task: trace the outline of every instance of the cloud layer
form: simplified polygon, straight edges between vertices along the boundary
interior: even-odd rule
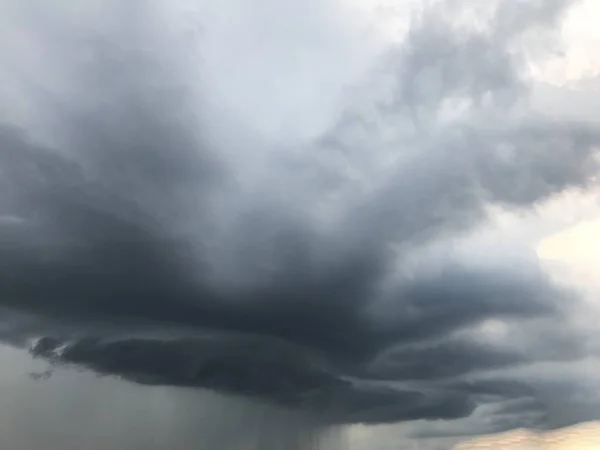
[[[203,67],[196,57],[212,45],[210,29],[197,40],[184,16],[202,18],[207,11],[181,12],[161,4],[114,3],[42,11],[43,6],[8,6],[15,25],[2,33],[20,33],[23,45],[1,45],[15,110],[3,112],[0,143],[0,302],[5,311],[0,336],[10,344],[29,345],[33,355],[146,384],[197,387],[244,395],[317,414],[328,422],[387,422],[426,419],[461,419],[485,403],[520,402],[517,411],[496,412],[512,426],[534,417],[532,424],[543,425],[546,418],[535,380],[508,375],[489,375],[489,371],[586,356],[586,337],[570,329],[544,344],[554,326],[566,324],[580,301],[576,293],[555,285],[528,250],[511,241],[491,253],[481,248],[468,252],[469,234],[485,223],[491,205],[522,211],[566,189],[591,187],[598,169],[595,150],[600,142],[600,130],[592,122],[555,120],[532,112],[528,102],[530,61],[554,50],[545,46],[571,2],[543,0],[526,3],[495,1],[474,9],[472,2],[436,2],[416,16],[405,38],[381,52],[363,84],[347,95],[325,131],[288,138],[253,122],[252,115],[274,118],[281,102],[269,102],[268,86],[262,86],[265,103],[253,102],[254,92],[239,110],[210,90],[219,66],[209,58]],[[249,79],[237,78],[238,89],[256,89],[252,75],[284,70],[257,49],[239,62]],[[309,4],[299,20],[328,29],[337,3]],[[262,27],[263,14],[251,15],[235,1],[226,3],[254,33]],[[508,337],[497,341],[478,329],[496,320]],[[230,49],[240,36],[215,34]],[[315,45],[299,34],[299,51]],[[519,342],[509,338],[510,331],[523,334]]]

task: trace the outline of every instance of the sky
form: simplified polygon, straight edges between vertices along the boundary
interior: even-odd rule
[[[600,351],[598,153],[600,146],[600,60],[593,50],[600,44],[596,23],[600,7],[595,1],[541,0],[413,0],[406,2],[351,0],[181,2],[96,0],[84,3],[0,0],[0,103],[11,106],[0,111],[0,390],[10,406],[2,410],[2,448],[144,448],[381,450],[413,445],[438,450],[473,436],[521,428],[547,430],[600,418]]]

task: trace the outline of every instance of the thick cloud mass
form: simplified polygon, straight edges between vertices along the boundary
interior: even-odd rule
[[[19,33],[22,44],[1,44],[2,76],[14,89],[0,98],[15,109],[3,111],[0,132],[0,302],[4,310],[0,337],[9,344],[28,345],[33,355],[142,383],[207,388],[244,395],[316,413],[335,423],[461,418],[487,401],[536,399],[536,392],[526,381],[487,378],[469,381],[477,373],[536,361],[536,349],[527,343],[482,342],[472,331],[493,319],[518,327],[526,323],[559,324],[578,296],[554,285],[526,249],[508,249],[504,260],[488,254],[472,259],[439,244],[484,223],[489,205],[524,209],[568,188],[589,186],[598,168],[594,151],[600,142],[600,130],[588,123],[555,121],[528,111],[527,58],[548,39],[570,2],[541,0],[525,3],[488,1],[476,26],[458,20],[469,2],[437,3],[419,17],[405,39],[385,52],[357,95],[327,130],[310,140],[273,138],[217,104],[201,56],[204,38],[192,39],[184,14],[158,2],[105,2],[80,11],[7,5],[15,24],[1,33]],[[547,359],[568,358],[579,349],[576,337],[567,334],[561,343],[570,351]],[[270,70],[256,54],[262,71]]]

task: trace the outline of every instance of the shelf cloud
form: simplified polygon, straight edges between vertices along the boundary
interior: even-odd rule
[[[8,91],[0,91],[1,103],[15,105],[0,114],[0,303],[3,310],[0,339],[56,364],[71,365],[145,384],[201,388],[242,396],[314,415],[327,425],[466,418],[481,404],[508,402],[497,411],[498,427],[547,424],[543,394],[548,385],[515,369],[527,365],[588,356],[587,338],[568,319],[581,302],[580,294],[554,283],[533,252],[516,241],[485,251],[462,251],[453,244],[488,223],[490,207],[523,212],[567,189],[585,189],[595,182],[600,129],[593,122],[554,119],[528,107],[530,58],[556,50],[548,45],[571,2],[535,0],[528,2],[434,2],[414,17],[404,39],[388,44],[324,129],[309,138],[273,136],[252,126],[250,117],[219,104],[209,60],[203,65],[202,52],[211,34],[202,35],[203,11],[183,12],[160,2],[104,2],[80,11],[64,5],[45,12],[43,5],[5,7],[16,25],[3,29],[0,48]],[[263,86],[264,103],[256,100],[254,73],[289,73],[259,50],[241,55],[240,70],[250,78],[224,72],[249,91],[243,107],[260,115],[269,104],[269,86]],[[270,51],[277,55],[277,28],[263,27],[266,15],[257,1],[255,15],[233,0],[226,5],[244,19],[246,30],[269,32]],[[337,2],[308,2],[299,19],[329,31]],[[478,329],[493,320],[501,324],[508,338],[496,340]],[[201,23],[199,37],[191,40],[185,15]],[[299,30],[297,39],[318,57],[322,55]]]

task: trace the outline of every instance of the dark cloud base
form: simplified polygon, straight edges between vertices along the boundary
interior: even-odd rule
[[[267,341],[255,349],[247,343],[253,339],[240,337],[230,343],[235,346],[235,351],[222,344],[191,339],[164,340],[136,339],[108,342],[91,338],[80,340],[72,344],[66,344],[51,338],[42,338],[30,349],[34,356],[43,357],[49,360],[88,368],[101,374],[118,375],[130,381],[151,385],[166,385],[207,388],[268,401],[283,407],[304,410],[323,417],[324,422],[334,423],[352,421],[372,423],[406,420],[425,417],[442,419],[460,417],[470,412],[474,405],[467,403],[459,406],[466,396],[437,393],[435,400],[415,390],[404,390],[385,387],[361,387],[343,379],[337,374],[312,366],[292,352],[283,355],[271,350]]]
[[[465,417],[490,398],[527,399],[537,396],[526,381],[463,381],[483,371],[533,362],[537,357],[519,348],[501,348],[459,335],[491,318],[517,323],[542,318],[556,324],[577,296],[555,286],[531,258],[514,266],[487,266],[452,256],[424,262],[414,272],[395,274],[395,264],[428,243],[469,229],[484,218],[487,203],[522,209],[570,187],[584,187],[592,183],[594,149],[600,142],[600,131],[587,124],[556,123],[535,116],[517,123],[480,124],[477,118],[511,110],[510,95],[520,98],[525,85],[518,75],[520,67],[508,48],[530,25],[506,22],[511,2],[502,2],[487,34],[454,29],[443,11],[433,9],[408,37],[404,47],[391,53],[397,85],[391,99],[397,111],[431,130],[397,151],[410,156],[367,194],[348,195],[348,178],[316,162],[309,170],[312,182],[301,184],[293,161],[273,161],[273,171],[282,173],[288,184],[268,186],[265,196],[250,196],[238,185],[241,168],[211,139],[196,111],[184,61],[160,47],[147,48],[147,40],[159,42],[156,18],[126,29],[127,41],[122,36],[85,40],[49,26],[32,32],[59,62],[62,83],[69,85],[69,96],[54,86],[25,85],[55,134],[46,142],[28,129],[17,130],[9,123],[0,129],[0,302],[4,309],[0,338],[9,344],[29,346],[32,354],[58,364],[68,364],[146,384],[205,388],[252,397],[295,409],[307,410],[332,423],[368,423]],[[336,192],[349,204],[331,235],[311,223],[313,205]],[[457,97],[470,97],[474,116],[446,127],[438,119],[444,100]],[[530,27],[553,26],[568,2],[531,2]],[[350,122],[345,119],[305,151],[309,162],[322,143],[345,145],[350,156],[356,144],[343,144]],[[426,90],[423,86],[427,71],[439,73],[442,81]],[[90,64],[81,65],[77,57],[82,49],[95,55]],[[389,119],[389,106],[373,102],[383,121]],[[65,38],[74,54],[62,54],[59,45]],[[281,190],[286,201],[269,203]],[[481,99],[489,93],[491,107]],[[390,249],[399,247],[402,259]]]

